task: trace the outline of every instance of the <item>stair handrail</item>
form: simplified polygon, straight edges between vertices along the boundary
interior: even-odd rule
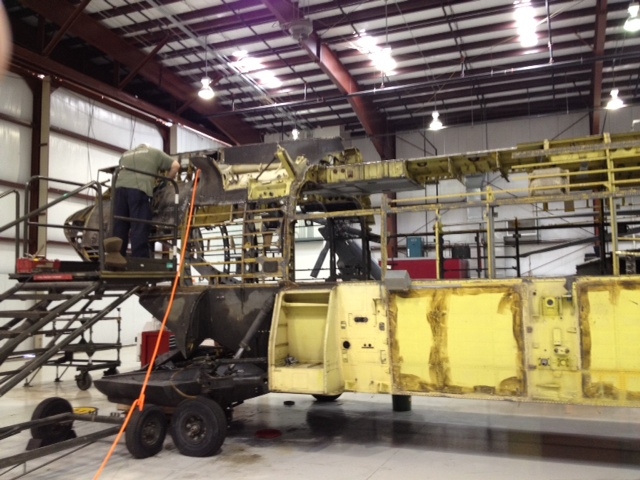
[[[85,190],[94,189],[96,194],[96,199],[100,220],[103,216],[102,207],[102,193],[100,183],[96,181],[92,181],[84,184],[78,182],[40,175],[32,176],[26,183],[25,188],[24,214],[15,220],[1,227],[0,228],[0,233],[14,226],[24,223],[23,238],[23,255],[27,255],[28,251],[28,228],[30,224],[29,219],[42,213],[52,207],[79,194]],[[66,192],[61,196],[30,212],[30,203],[28,194],[34,182],[43,180],[70,185],[78,185],[76,189]],[[99,240],[98,245],[100,264],[102,270],[104,261],[103,240],[103,234],[102,229],[96,229],[98,232]],[[66,226],[61,224],[61,228],[69,228]],[[17,258],[20,252],[18,248]],[[35,225],[40,225],[36,222]]]
[[[15,218],[18,219],[20,212],[20,194],[17,189],[13,189],[4,192],[0,194],[0,199],[4,198],[11,194],[15,194]],[[19,230],[20,229],[16,228],[15,237],[15,260],[17,260],[19,256],[19,251],[20,239]],[[0,231],[1,232],[5,230],[4,226]]]

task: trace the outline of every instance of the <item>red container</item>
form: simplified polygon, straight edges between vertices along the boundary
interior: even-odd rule
[[[435,259],[417,258],[390,258],[388,264],[392,270],[406,270],[409,274],[410,278],[415,279],[435,279],[436,275],[437,267]],[[463,259],[445,259],[444,264],[444,279],[460,279],[469,278],[468,269],[468,261]]]
[[[16,273],[21,273],[48,272],[57,272],[60,268],[60,260],[49,260],[43,257],[27,257],[17,259],[16,266]]]
[[[141,338],[141,346],[140,357],[141,365],[144,366],[148,365],[153,354],[158,337],[160,333],[159,331],[143,331]],[[168,352],[174,336],[174,334],[167,330],[165,330],[162,335],[158,352],[158,355]]]

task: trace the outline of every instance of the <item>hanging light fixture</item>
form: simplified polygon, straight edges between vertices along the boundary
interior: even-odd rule
[[[210,85],[212,81],[209,77],[205,77],[201,79],[202,86],[199,91],[198,94],[199,97],[205,100],[210,100],[216,95]]]
[[[606,108],[606,109],[611,110],[616,110],[624,106],[624,102],[618,97],[619,91],[618,89],[614,88],[611,92],[611,98],[608,102]]]
[[[198,92],[199,97],[205,100],[210,100],[214,97],[215,93],[211,87],[212,80],[208,76],[208,57],[207,59],[208,44],[205,40],[205,77],[202,78],[201,81],[202,86]]]
[[[291,137],[292,135],[293,140],[298,140],[300,133],[300,131],[296,128],[294,127],[291,132]]]
[[[429,129],[435,131],[444,128],[443,124],[442,123],[439,119],[439,114],[437,110],[435,110],[432,114],[432,118],[433,118],[430,124]]]
[[[535,17],[535,11],[529,0],[523,0],[515,2],[515,8],[514,15],[516,22],[516,28],[521,46],[525,48],[530,48],[536,46],[538,42],[538,38],[536,32],[537,23]]]
[[[638,16],[640,9],[640,4],[633,0],[628,8],[629,16],[624,25],[624,29],[629,32],[636,32],[640,30],[640,19]]]

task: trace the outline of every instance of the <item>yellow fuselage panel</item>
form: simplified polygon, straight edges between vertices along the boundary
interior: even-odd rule
[[[485,393],[505,395],[521,395],[524,390],[524,376],[522,370],[521,334],[513,335],[521,330],[521,295],[516,285],[483,284],[476,282],[468,288],[453,287],[433,288],[427,284],[423,290],[418,283],[408,294],[393,294],[390,299],[391,309],[394,313],[391,332],[393,372],[395,390],[402,392],[423,391],[453,393]]]
[[[598,278],[560,279],[429,281],[414,282],[407,292],[388,292],[380,282],[347,282],[312,290],[294,289],[280,294],[274,313],[270,341],[270,388],[274,391],[322,394],[337,394],[344,391],[414,395],[433,395],[631,406],[640,406],[640,277],[602,277]]]

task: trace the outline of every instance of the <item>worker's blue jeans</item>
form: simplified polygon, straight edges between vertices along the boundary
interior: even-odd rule
[[[126,217],[131,220],[114,219],[113,231],[113,235],[122,239],[121,255],[125,256],[130,236],[131,244],[131,255],[135,257],[148,258],[150,255],[149,244],[150,224],[136,221],[137,220],[146,220],[150,221],[152,219],[151,198],[144,192],[140,190],[131,188],[116,188],[113,205],[114,211],[114,216]]]

